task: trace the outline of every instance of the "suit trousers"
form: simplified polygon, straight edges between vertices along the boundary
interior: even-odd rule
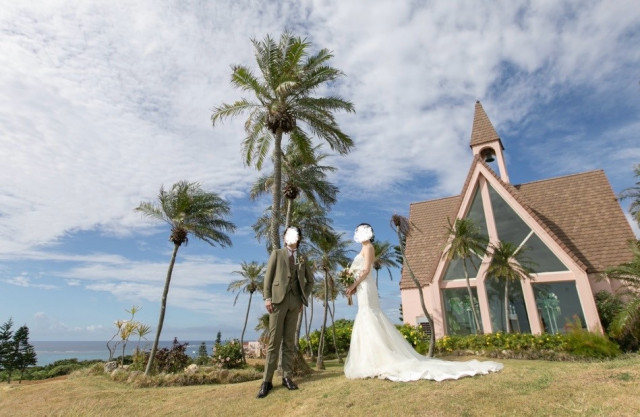
[[[295,337],[298,317],[302,304],[301,296],[295,294],[290,289],[281,303],[273,305],[273,311],[269,317],[269,339],[264,376],[264,382],[271,382],[278,363],[280,348],[282,343],[282,363],[283,377],[291,377],[293,357],[295,350]]]

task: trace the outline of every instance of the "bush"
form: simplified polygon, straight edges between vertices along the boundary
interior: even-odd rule
[[[172,373],[182,371],[187,365],[191,363],[191,358],[185,353],[188,343],[179,343],[178,339],[174,338],[171,349],[167,348],[157,349],[151,371],[153,373]],[[146,370],[146,366],[150,352],[136,350],[133,356],[131,370]]]
[[[235,339],[228,341],[224,344],[216,343],[212,361],[218,368],[229,369],[240,368],[244,366],[242,359],[242,347],[238,339]]]

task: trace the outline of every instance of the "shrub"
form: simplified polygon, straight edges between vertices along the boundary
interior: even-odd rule
[[[172,373],[181,371],[191,362],[191,358],[185,353],[188,343],[179,343],[178,339],[174,338],[171,349],[167,348],[158,349],[155,356],[151,371],[154,373]],[[131,370],[145,370],[149,358],[150,352],[136,350],[133,356]]]
[[[224,344],[216,343],[212,361],[218,368],[229,369],[240,368],[244,366],[242,359],[242,347],[238,339],[235,339],[228,341]]]

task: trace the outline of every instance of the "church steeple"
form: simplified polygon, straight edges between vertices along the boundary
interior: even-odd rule
[[[470,146],[474,155],[479,155],[483,158],[485,162],[491,162],[496,161],[499,169],[499,174],[501,179],[508,183],[509,181],[503,154],[504,148],[501,141],[492,124],[485,112],[480,102],[476,100],[473,124],[472,128]]]

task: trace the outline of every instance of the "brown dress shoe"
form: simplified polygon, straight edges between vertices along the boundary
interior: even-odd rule
[[[289,390],[294,390],[298,389],[298,386],[288,377],[284,377],[282,380],[282,385],[286,387]]]
[[[263,398],[267,396],[269,392],[273,387],[272,383],[270,382],[263,382],[258,393],[257,398]]]

